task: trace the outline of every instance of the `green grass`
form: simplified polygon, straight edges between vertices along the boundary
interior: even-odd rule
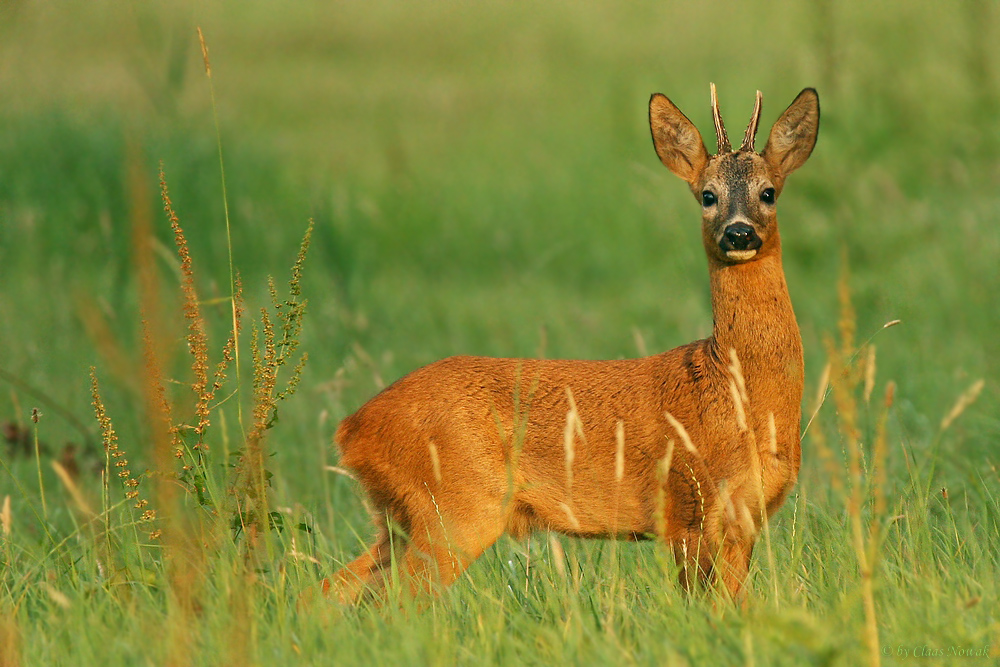
[[[298,595],[358,553],[370,530],[355,484],[324,469],[337,461],[330,439],[337,423],[385,384],[421,365],[454,353],[611,359],[664,350],[710,333],[711,311],[695,201],[654,156],[645,117],[649,93],[663,91],[709,133],[708,81],[715,81],[733,135],[749,116],[755,89],[763,90],[765,127],[803,86],[817,86],[823,107],[819,142],[810,162],[790,179],[780,205],[786,272],[807,352],[807,416],[840,314],[836,287],[846,256],[860,343],[877,332],[877,383],[870,406],[857,396],[864,482],[861,518],[882,525],[873,592],[884,664],[908,664],[916,649],[938,664],[992,664],[1000,654],[1000,420],[999,271],[1000,242],[999,11],[988,0],[950,6],[775,2],[729,3],[548,3],[541,7],[486,3],[236,3],[154,5],[5,3],[0,10],[0,419],[28,434],[24,446],[0,443],[0,502],[9,494],[13,532],[0,538],[0,664],[664,664],[865,664],[865,610],[848,509],[850,441],[831,398],[804,439],[801,481],[771,526],[775,571],[759,548],[744,611],[679,594],[672,559],[656,546],[558,539],[564,564],[545,534],[520,543],[504,539],[426,610],[298,604]],[[185,495],[195,543],[152,543],[113,479],[106,498],[96,468],[106,460],[91,403],[88,369],[96,365],[103,398],[144,494],[155,507],[163,489],[153,445],[155,435],[142,400],[141,287],[136,276],[135,222],[148,215],[158,240],[153,256],[165,318],[166,375],[180,415],[190,415],[190,375],[172,235],[158,202],[156,172],[160,159],[191,250],[214,363],[230,327],[228,254],[214,120],[195,25],[209,43],[225,164],[235,257],[251,318],[268,302],[267,275],[284,282],[309,217],[317,223],[302,284],[309,306],[299,348],[310,355],[302,383],[266,436],[271,507],[285,518],[246,565],[248,546]],[[217,507],[226,508],[226,453],[242,446],[235,401],[251,410],[249,325],[241,342],[242,392],[213,413],[209,465]],[[886,381],[898,386],[888,418],[887,508],[876,512],[872,449]],[[106,528],[90,525],[48,463],[74,442],[81,492]],[[947,430],[939,426],[960,395],[982,377],[983,393]],[[989,658],[932,655],[948,648],[989,648]],[[196,583],[177,583],[176,562],[202,575]]]

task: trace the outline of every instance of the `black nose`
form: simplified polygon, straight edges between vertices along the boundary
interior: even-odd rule
[[[738,222],[730,225],[724,230],[720,244],[720,248],[724,251],[734,251],[755,250],[760,248],[763,243],[752,226],[742,222]]]

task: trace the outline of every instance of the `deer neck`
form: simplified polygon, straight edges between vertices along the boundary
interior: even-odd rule
[[[709,269],[714,323],[713,334],[709,344],[714,347],[715,357],[724,364],[729,365],[730,349],[736,352],[746,381],[751,405],[770,411],[798,410],[802,394],[804,369],[801,338],[788,291],[781,260],[780,239],[774,238],[774,245],[765,255],[754,261],[733,265],[710,261]]]

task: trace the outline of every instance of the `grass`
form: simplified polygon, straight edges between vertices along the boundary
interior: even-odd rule
[[[870,664],[873,631],[883,664],[906,664],[915,656],[945,664],[992,664],[1000,653],[1000,474],[997,467],[1000,285],[999,174],[997,10],[990,2],[900,8],[856,2],[803,5],[773,0],[733,10],[721,3],[550,4],[529,9],[502,4],[305,3],[279,9],[267,3],[117,7],[95,2],[55,9],[22,2],[0,6],[0,326],[1,446],[0,503],[0,664],[400,664]],[[329,441],[339,419],[407,370],[454,353],[607,359],[663,350],[710,333],[711,317],[695,202],[652,154],[644,110],[650,92],[663,91],[707,131],[709,81],[715,81],[731,129],[746,121],[755,89],[765,92],[764,125],[807,84],[819,88],[823,113],[819,144],[809,164],[791,178],[780,205],[786,273],[806,347],[808,419],[829,361],[855,369],[829,375],[832,388],[805,436],[801,481],[770,527],[771,557],[758,548],[744,611],[679,593],[672,559],[657,547],[535,536],[523,543],[503,539],[429,609],[341,609],[299,599],[371,537],[355,484],[326,468],[337,464]],[[276,327],[267,276],[287,274],[310,217],[316,221],[300,287],[309,307],[295,352],[309,355],[296,395],[281,403],[252,469],[229,466],[273,410],[254,417],[254,368],[268,367],[264,306]],[[155,367],[175,424],[198,424],[186,303],[204,319],[209,379],[233,325],[229,252],[242,281],[247,323],[224,385],[212,401],[203,460],[188,429],[181,442],[204,477],[206,503],[176,484],[183,472],[163,450],[171,431],[157,428]],[[160,160],[194,266],[186,272],[156,193]],[[123,456],[107,454],[92,406],[91,366]],[[194,27],[201,26],[210,51],[219,135]],[[140,496],[98,471],[125,457]],[[232,239],[228,242],[216,139],[221,139]],[[257,494],[255,516],[230,489]],[[250,354],[250,320],[258,322],[258,362]],[[851,315],[835,284],[842,275],[850,288]],[[989,657],[948,655],[950,648],[989,651]],[[181,285],[189,274],[197,296],[186,300]]]

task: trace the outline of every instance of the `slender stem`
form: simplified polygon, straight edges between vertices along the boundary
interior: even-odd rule
[[[241,381],[239,341],[235,333],[238,329],[238,309],[236,297],[236,278],[231,231],[231,227],[220,125],[217,110],[217,105],[207,47],[202,31],[199,26],[198,34],[202,49],[206,73],[208,79],[211,104],[217,142],[217,150],[219,162],[228,254],[229,278],[231,291],[232,321],[234,336],[234,356],[237,392],[242,385]],[[243,431],[243,418],[242,401],[237,400],[237,407],[239,428]]]
[[[40,449],[38,433],[38,418],[39,414],[37,409],[33,409],[32,413],[34,444],[35,454],[39,488],[41,499],[43,517],[46,523],[48,522],[47,504],[45,491],[43,481],[40,456]]]

